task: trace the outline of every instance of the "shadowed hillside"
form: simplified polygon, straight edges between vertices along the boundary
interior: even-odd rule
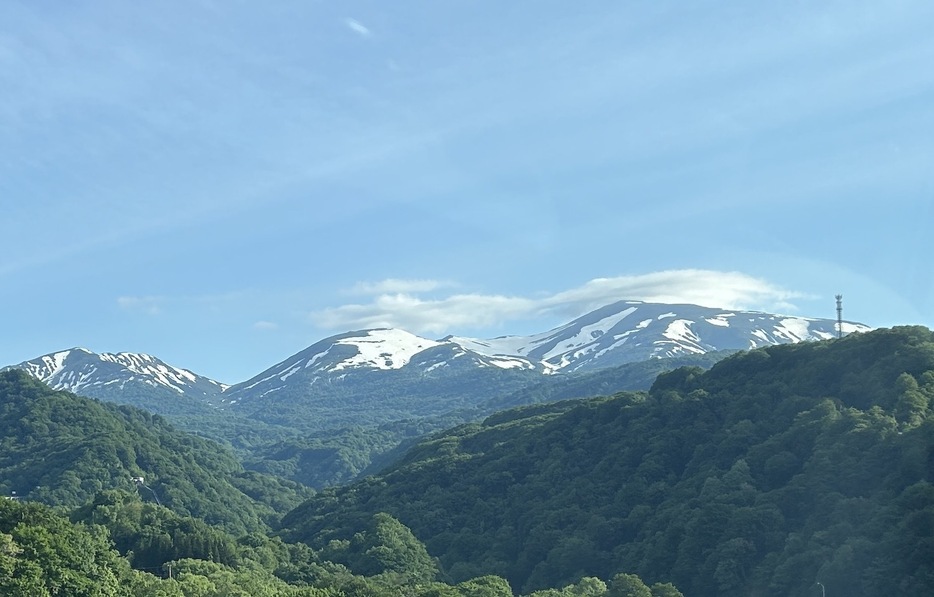
[[[812,595],[819,580],[830,594],[862,595],[899,594],[920,595],[934,592],[934,368],[934,334],[925,328],[903,327],[821,342],[771,347],[729,357],[707,372],[691,367],[660,376],[650,392],[530,407],[491,416],[481,424],[466,425],[421,443],[390,471],[347,487],[324,491],[285,517],[285,536],[319,546],[350,535],[370,515],[385,510],[407,525],[454,580],[483,574],[500,574],[521,592],[568,583],[585,576],[609,577],[630,570],[651,581],[672,581],[688,595]]]

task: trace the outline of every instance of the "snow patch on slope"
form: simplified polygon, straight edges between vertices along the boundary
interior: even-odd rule
[[[482,340],[473,338],[453,336],[448,336],[443,340],[455,343],[467,349],[480,354],[488,356],[509,355],[523,355],[528,345],[534,343],[536,339],[541,339],[548,334],[540,334],[532,337],[522,336],[503,336],[491,339]]]
[[[699,339],[691,328],[693,321],[684,319],[677,319],[668,325],[662,336],[677,342],[697,342]]]
[[[120,352],[122,353],[102,353],[97,356],[102,362],[111,362],[122,366],[128,370],[141,376],[150,378],[141,380],[151,384],[161,384],[174,390],[180,394],[184,394],[186,388],[197,380],[197,376],[190,371],[169,366],[148,354]]]
[[[715,317],[706,318],[703,320],[712,325],[720,327],[730,327],[730,324],[728,318],[736,315],[732,313],[724,313],[718,315]]]
[[[364,336],[354,336],[337,340],[335,344],[349,345],[357,348],[357,354],[342,361],[333,367],[332,371],[364,366],[385,370],[401,368],[409,362],[414,355],[424,350],[442,344],[439,342],[426,339],[398,329],[375,329],[366,331]]]
[[[548,360],[566,353],[576,347],[585,345],[584,349],[575,352],[572,358],[577,358],[593,350],[593,346],[587,349],[586,345],[597,339],[624,319],[636,311],[636,307],[630,307],[589,325],[582,326],[576,335],[563,340],[540,357],[544,360]],[[561,362],[567,361],[569,357],[564,357]]]

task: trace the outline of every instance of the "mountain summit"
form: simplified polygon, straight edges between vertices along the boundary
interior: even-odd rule
[[[751,349],[770,345],[829,339],[837,335],[835,320],[769,314],[762,312],[718,309],[686,304],[664,304],[633,301],[620,301],[595,310],[550,331],[528,336],[505,336],[489,339],[448,336],[435,341],[395,328],[370,329],[339,334],[320,341],[247,381],[232,387],[228,396],[270,394],[294,377],[312,384],[326,378],[345,377],[367,372],[407,369],[427,374],[442,367],[452,367],[457,359],[477,367],[516,368],[547,373],[589,371],[654,358],[665,358],[725,350]],[[870,331],[869,327],[860,323],[843,322],[843,333]]]
[[[231,386],[222,397],[230,409],[246,416],[281,425],[297,419],[321,427],[383,422],[437,415],[495,400],[543,379],[548,374],[589,372],[655,358],[662,359],[835,337],[837,321],[696,306],[620,301],[591,312],[553,330],[530,336],[507,336],[486,340],[450,336],[435,341],[397,329],[374,329],[343,333],[320,341],[247,381]],[[846,322],[843,332],[868,331],[868,326]]]
[[[837,333],[835,320],[786,316],[750,311],[717,309],[692,305],[620,301],[595,310],[549,331],[529,336],[505,336],[486,340],[453,336],[432,340],[399,329],[385,328],[348,332],[323,339],[246,381],[229,387],[187,370],[174,367],[150,355],[131,353],[96,353],[80,348],[53,353],[16,365],[56,389],[62,389],[105,400],[135,405],[160,414],[183,416],[204,413],[216,405],[236,414],[280,425],[294,425],[297,417],[310,428],[332,428],[336,425],[378,424],[388,421],[439,415],[503,396],[542,379],[545,374],[589,372],[655,358],[681,357],[706,353],[833,338]],[[843,333],[869,331],[869,326],[844,321]]]
[[[522,357],[479,354],[454,342],[430,340],[399,329],[382,328],[343,333],[320,341],[250,379],[230,387],[222,397],[232,411],[271,423],[280,424],[295,423],[296,417],[314,428],[368,424],[441,415],[456,409],[473,406],[478,399],[500,396],[519,389],[540,378],[543,372],[542,367]],[[304,415],[310,412],[315,412],[314,420]]]
[[[776,315],[761,312],[719,309],[686,304],[664,304],[633,301],[620,301],[593,311],[550,331],[530,336],[504,336],[488,340],[449,336],[447,340],[479,353],[491,356],[515,356],[539,363],[548,371],[572,372],[594,370],[652,358],[663,358],[723,350],[750,349],[770,345],[829,339],[837,335],[836,320]],[[859,323],[843,322],[843,334],[870,331],[870,327]]]
[[[404,369],[408,372],[414,372],[420,377],[436,377],[445,369],[462,371],[464,367],[475,368],[495,367],[502,369],[516,368],[533,370],[537,367],[525,357],[481,354],[459,344],[445,339],[437,341],[424,338],[400,329],[379,328],[344,333],[327,338],[316,343],[245,382],[232,386],[225,396],[226,401],[235,402],[244,396],[264,396],[280,390],[285,384],[293,384],[300,380],[310,386],[317,383],[334,382],[365,373],[386,372]]]
[[[11,367],[24,370],[55,390],[63,390],[104,400],[137,406],[159,414],[187,414],[203,411],[220,396],[227,386],[211,379],[171,365],[151,355],[127,352],[113,353],[96,353],[84,348],[73,348],[41,356]]]

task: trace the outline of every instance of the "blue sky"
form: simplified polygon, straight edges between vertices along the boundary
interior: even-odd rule
[[[926,0],[755,3],[745,2],[516,1],[204,2],[125,2],[47,3],[7,1],[0,4],[0,306],[4,317],[0,364],[11,364],[63,348],[144,352],[226,383],[241,381],[326,336],[347,330],[391,324],[432,337],[454,334],[484,336],[541,331],[617,299],[681,301],[834,318],[834,293],[843,292],[846,318],[876,326],[916,323],[934,327],[934,235],[934,4]]]

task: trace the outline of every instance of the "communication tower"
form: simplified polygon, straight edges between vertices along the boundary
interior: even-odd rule
[[[842,299],[844,295],[840,294],[835,295],[836,300],[837,322],[837,328],[838,338],[842,338],[843,333],[842,306]]]

